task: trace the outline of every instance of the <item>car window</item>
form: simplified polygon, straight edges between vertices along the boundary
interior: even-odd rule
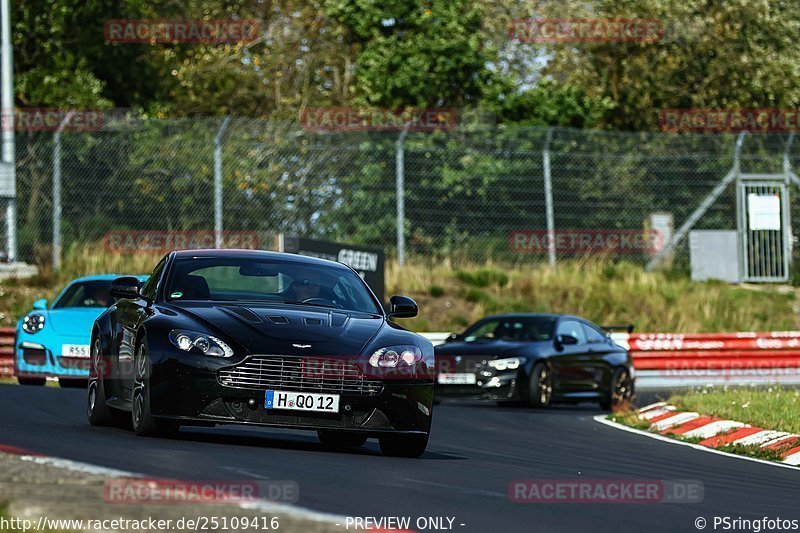
[[[147,281],[142,288],[142,295],[151,300],[152,301],[156,301],[158,282],[162,274],[166,264],[166,257],[164,257],[155,268]]]
[[[170,300],[258,301],[327,307],[376,314],[380,312],[361,278],[350,269],[311,264],[288,260],[257,260],[233,256],[214,258],[181,258],[176,260],[169,277],[167,295]]]
[[[70,285],[64,293],[53,305],[53,309],[65,308],[88,307],[107,307],[113,304],[115,300],[109,295],[110,281],[88,281],[86,282],[77,282]]]
[[[578,344],[582,344],[586,343],[586,336],[581,323],[575,320],[566,319],[559,322],[557,333],[559,335],[569,335],[576,338],[578,340]]]
[[[586,334],[587,342],[592,343],[597,343],[606,342],[608,338],[605,334],[596,328],[588,324],[583,323],[583,327]]]
[[[546,341],[551,339],[554,319],[547,317],[507,317],[487,320],[476,324],[466,330],[462,336],[464,342],[473,342],[485,340],[500,340],[522,342]]]

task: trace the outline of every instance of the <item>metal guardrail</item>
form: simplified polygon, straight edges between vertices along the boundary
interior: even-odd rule
[[[15,336],[15,328],[0,328],[0,377],[10,376],[13,375],[13,355]]]
[[[616,343],[630,350],[637,373],[637,387],[641,389],[667,389],[714,385],[785,384],[800,385],[800,331],[746,332],[695,334],[613,332],[610,336]],[[449,333],[422,333],[435,345],[443,343]]]

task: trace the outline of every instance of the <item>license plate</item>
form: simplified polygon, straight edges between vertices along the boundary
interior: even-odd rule
[[[476,375],[472,373],[439,373],[437,379],[438,383],[442,384],[465,385],[476,384]]]
[[[62,347],[62,356],[65,357],[90,358],[90,345],[85,345],[63,344]]]
[[[265,409],[272,409],[338,413],[340,396],[335,394],[326,394],[294,392],[266,390]]]

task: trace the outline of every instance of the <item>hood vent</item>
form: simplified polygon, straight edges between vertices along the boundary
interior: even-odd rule
[[[266,317],[275,324],[282,325],[284,325],[289,324],[289,320],[286,317],[278,315],[271,315]]]
[[[318,325],[322,325],[324,320],[317,318],[304,317],[304,323],[307,325],[311,326]]]

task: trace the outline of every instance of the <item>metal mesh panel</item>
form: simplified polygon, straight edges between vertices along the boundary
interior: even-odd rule
[[[101,246],[109,231],[213,231],[215,227],[214,190],[215,137],[221,150],[223,229],[258,233],[261,248],[275,248],[274,236],[281,233],[384,247],[390,254],[396,250],[398,132],[311,132],[297,124],[232,118],[221,135],[222,118],[174,120],[115,120],[92,132],[61,133],[61,234],[64,249],[75,243]],[[668,214],[677,230],[733,167],[737,135],[715,134],[628,133],[557,128],[474,126],[444,131],[410,132],[404,140],[405,245],[408,256],[466,262],[493,261],[523,263],[547,260],[546,248],[516,248],[514,237],[520,232],[540,237],[547,227],[544,152],[549,151],[553,216],[556,233],[647,234],[653,213]],[[48,263],[53,241],[54,133],[17,133],[18,255],[21,260]],[[781,172],[786,152],[789,163],[800,163],[800,148],[785,135],[749,135],[741,150],[741,172]],[[698,229],[736,229],[736,188],[730,185],[695,224]],[[596,253],[643,264],[655,254],[654,249],[601,250],[577,246],[556,249],[558,259]],[[669,257],[673,265],[688,265],[688,246],[685,239]],[[794,215],[800,203],[791,202]]]

